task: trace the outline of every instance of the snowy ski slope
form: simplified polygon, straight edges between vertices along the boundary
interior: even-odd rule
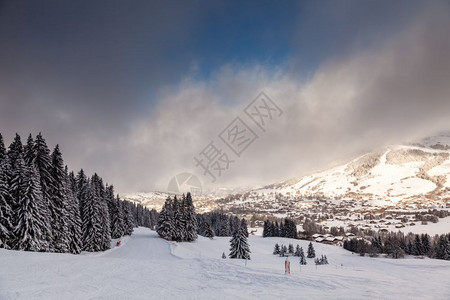
[[[360,257],[335,246],[314,244],[317,255],[326,254],[330,264],[316,267],[312,259],[308,259],[308,265],[300,267],[296,258],[291,258],[292,275],[284,275],[284,259],[271,254],[275,243],[300,245],[306,250],[308,242],[281,238],[263,238],[259,236],[249,236],[252,259],[246,263],[242,260],[221,259],[222,252],[228,253],[229,238],[216,238],[212,240],[201,237],[194,243],[174,243],[160,239],[155,232],[145,228],[138,228],[133,235],[122,240],[122,245],[102,253],[84,253],[80,255],[21,252],[0,249],[0,299],[173,299],[322,299],[449,299],[450,291],[448,280],[450,273],[450,262],[440,260],[407,258],[398,260],[379,258]]]

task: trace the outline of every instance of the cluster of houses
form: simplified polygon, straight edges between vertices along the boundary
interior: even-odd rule
[[[345,240],[351,239],[351,238],[355,236],[353,233],[347,233],[343,236],[334,236],[330,234],[321,234],[317,233],[312,235],[312,239],[313,238],[315,242],[327,244],[336,245],[342,246]]]

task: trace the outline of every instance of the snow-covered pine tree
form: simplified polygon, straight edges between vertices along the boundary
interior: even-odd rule
[[[222,259],[226,259],[226,256],[224,252],[223,251],[222,258]]]
[[[248,229],[247,221],[243,218],[241,221],[240,226],[244,232],[247,238],[249,236]]]
[[[419,235],[416,234],[415,236],[414,247],[414,255],[423,255],[423,249],[422,242]]]
[[[184,214],[184,219],[186,223],[186,233],[184,240],[188,241],[192,241],[196,240],[198,236],[197,233],[197,222],[195,214],[195,210],[190,192],[188,192],[185,199],[183,207],[184,207],[183,216]],[[245,234],[244,230],[243,233]]]
[[[7,154],[4,142],[3,137],[0,132],[0,163],[5,159]]]
[[[219,222],[219,235],[222,236],[230,236],[230,228],[229,224],[228,219],[224,218],[221,218]]]
[[[448,235],[448,237],[444,234],[443,234],[441,235],[440,235],[437,242],[436,253],[436,258],[446,260],[450,260],[450,241],[449,239],[450,235]]]
[[[289,244],[288,247],[288,253],[290,254],[294,254],[294,248],[293,244]]]
[[[205,237],[207,237],[211,239],[213,239],[215,235],[213,230],[211,224],[207,223],[205,223]]]
[[[112,215],[111,213],[112,218],[111,227],[111,236],[114,240],[115,239],[122,237],[124,234],[123,214],[119,197],[117,196],[116,200],[113,201],[112,210]]]
[[[173,236],[174,226],[172,208],[172,200],[169,195],[159,215],[157,226],[156,230],[160,237],[167,240],[171,240],[172,236]]]
[[[251,253],[245,232],[242,228],[239,228],[233,235],[232,239],[230,241],[230,246],[231,244],[229,257],[235,259],[233,258],[242,259],[250,259],[250,253]]]
[[[297,243],[295,250],[294,255],[295,256],[299,257],[300,255],[300,247]]]
[[[69,238],[69,252],[75,254],[81,253],[82,247],[81,217],[80,216],[79,205],[78,200],[75,194],[75,181],[73,177],[73,172],[72,175],[68,175],[67,165],[65,169],[66,177],[64,186],[65,190],[65,201],[67,209],[68,219],[67,219]]]
[[[52,182],[52,178],[50,174],[51,166],[51,162],[50,151],[47,146],[45,141],[40,132],[36,137],[33,148],[34,152],[32,156],[33,158],[33,162],[39,174],[40,180],[40,184],[43,197],[41,205],[43,221],[46,225],[42,232],[43,236],[46,241],[45,246],[47,248],[42,251],[54,251],[52,227],[51,225],[53,222],[51,214],[50,205],[51,201],[50,196],[50,189]]]
[[[82,219],[83,219],[83,215],[82,214],[83,210],[84,202],[87,197],[87,186],[88,180],[86,175],[83,169],[81,169],[78,173],[76,177],[77,195],[76,195],[79,200],[80,210]]]
[[[100,245],[101,251],[106,250],[110,248],[111,242],[110,219],[106,199],[105,201],[106,193],[105,186],[104,186],[102,178],[95,173],[92,177],[91,180],[94,190],[95,196],[99,211],[99,215],[100,225],[102,229],[102,236]]]
[[[287,247],[283,245],[281,245],[280,250],[280,257],[284,257],[287,251]]]
[[[306,261],[304,252],[302,247],[300,247],[299,255],[300,261],[299,261],[301,265],[306,265],[307,263]]]
[[[51,169],[50,173],[51,177],[50,194],[50,209],[52,217],[52,225],[53,243],[54,251],[57,252],[64,253],[69,252],[69,246],[70,238],[68,222],[68,214],[65,201],[66,199],[66,191],[65,186],[66,176],[61,152],[57,144],[51,156]]]
[[[177,195],[175,195],[172,202],[173,222],[174,227],[173,230],[173,234],[171,238],[171,240],[177,241],[179,242],[184,240],[186,233],[186,223],[184,219],[184,208],[185,210],[184,204],[185,206],[184,197],[182,202],[179,202],[176,196]]]
[[[307,258],[314,258],[315,256],[315,252],[314,248],[312,244],[312,242],[310,242],[308,246],[307,254]]]
[[[14,170],[16,166],[16,160],[20,158],[21,159],[23,160],[23,147],[20,136],[16,133],[15,137],[13,141],[10,145],[8,149],[7,155],[9,159],[11,166],[12,169]]]
[[[14,230],[15,241],[14,242],[14,249],[28,251],[41,251],[41,245],[43,240],[40,229],[44,227],[39,218],[39,208],[38,204],[42,201],[42,195],[39,183],[39,175],[34,166],[31,167],[23,167],[24,174],[23,177],[23,181],[19,181],[17,182],[20,195],[18,199],[17,208],[15,211],[16,224]],[[23,159],[18,157],[15,166],[21,168],[24,164]]]
[[[105,200],[107,204],[108,208],[109,221],[110,225],[110,230],[112,234],[112,226],[113,228],[112,222],[113,224],[114,202],[115,198],[114,195],[114,189],[113,185],[107,185],[105,189]]]
[[[21,152],[15,158],[15,164],[10,166],[10,174],[9,193],[12,197],[11,200],[10,205],[14,213],[21,202],[25,192],[26,187],[25,185],[26,181],[25,174],[25,164]],[[15,213],[12,220],[14,228],[17,223],[16,218],[15,220]],[[10,161],[10,157],[9,154],[12,152],[8,152],[8,159],[6,160]]]
[[[421,239],[424,255],[429,255],[431,250],[431,246],[430,237],[428,234],[423,234],[421,235]]]
[[[100,215],[101,211],[100,204],[96,196],[95,189],[93,185],[88,181],[86,189],[86,195],[85,202],[83,206],[83,210],[82,229],[82,248],[84,251],[88,251],[92,252],[97,251],[101,251],[101,249],[103,238],[102,228]]]
[[[35,157],[34,146],[34,141],[31,134],[28,137],[26,145],[24,147],[24,159],[25,163],[27,166],[31,166],[33,162]]]
[[[265,222],[264,220],[263,232],[262,236],[264,237],[268,237],[272,236],[270,234],[270,224],[268,220],[266,220]]]
[[[123,206],[124,224],[124,234],[127,235],[131,235],[134,230],[134,223],[132,211],[130,206],[131,204],[130,202],[126,201],[122,201]]]
[[[0,161],[0,248],[4,248],[9,249],[9,244],[13,239],[13,224],[12,226],[13,211],[10,204],[11,204],[12,198],[9,192],[8,184],[9,178],[7,171],[7,165],[6,156],[4,155]],[[1,139],[1,134],[0,137],[0,148],[3,141]],[[0,150],[0,156],[2,155]]]
[[[280,253],[280,247],[278,243],[276,243],[274,247],[273,254],[275,255],[279,255]]]

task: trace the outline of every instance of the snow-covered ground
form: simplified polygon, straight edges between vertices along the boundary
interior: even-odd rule
[[[306,250],[308,242],[281,238],[263,238],[259,236],[249,236],[249,242],[252,252],[250,261],[221,259],[222,252],[228,253],[229,238],[216,238],[212,240],[201,237],[195,243],[174,243],[161,240],[155,232],[145,228],[138,228],[132,236],[124,239],[121,246],[102,253],[86,253],[79,255],[20,252],[0,249],[0,299],[212,299],[303,299],[449,299],[450,291],[448,280],[450,273],[450,262],[440,260],[407,258],[398,260],[379,258],[360,257],[335,246],[314,244],[317,255],[326,254],[330,265],[315,266],[312,259],[307,259],[308,265],[300,267],[297,258],[291,258],[292,275],[284,275],[284,259],[271,254],[275,243],[300,245]]]

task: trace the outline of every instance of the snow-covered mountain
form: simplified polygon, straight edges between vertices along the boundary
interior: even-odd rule
[[[421,143],[389,146],[361,156],[342,165],[323,171],[304,176],[298,179],[271,185],[255,191],[259,193],[278,193],[295,196],[323,196],[329,198],[345,198],[362,199],[388,203],[402,200],[422,198],[426,200],[450,200],[450,134],[441,134],[441,135],[424,139]]]
[[[386,207],[398,204],[397,208],[407,207],[409,203],[424,204],[422,208],[446,205],[450,199],[450,131],[432,137],[428,137],[418,142],[387,146],[363,155],[338,166],[329,169],[279,183],[272,184],[261,188],[243,190],[222,190],[214,192],[205,192],[200,196],[194,197],[197,211],[202,212],[218,209],[240,213],[242,207],[246,206],[248,214],[253,208],[255,212],[271,212],[276,213],[282,206],[285,211],[304,209],[299,200],[323,198],[330,199],[345,199],[365,203],[370,206]],[[163,192],[126,194],[123,198],[159,210],[169,194]]]

